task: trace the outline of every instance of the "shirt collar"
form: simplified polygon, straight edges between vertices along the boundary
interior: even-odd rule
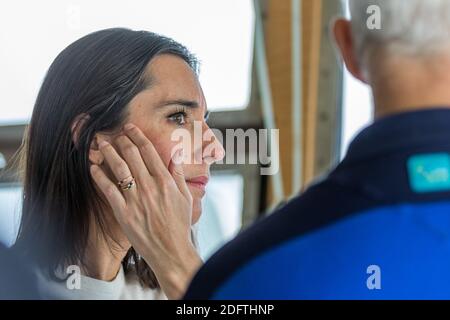
[[[418,148],[425,149],[427,148],[434,149],[441,147],[450,149],[450,107],[448,108],[436,108],[404,113],[389,116],[378,120],[358,134],[350,145],[344,162],[353,162],[372,157],[402,150]]]

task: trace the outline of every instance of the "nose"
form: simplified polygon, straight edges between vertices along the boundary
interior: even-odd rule
[[[203,126],[203,148],[202,152],[203,156],[203,161],[210,164],[220,161],[225,157],[225,150],[221,142],[214,133],[214,132],[205,122]]]

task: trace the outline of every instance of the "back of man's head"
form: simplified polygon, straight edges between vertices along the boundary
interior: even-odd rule
[[[337,45],[348,69],[353,76],[372,87],[376,118],[394,113],[437,106],[450,106],[450,30],[450,0],[349,0],[351,18],[350,22],[343,19],[337,19],[333,29]]]
[[[376,47],[386,49],[398,54],[420,55],[435,52],[450,46],[450,0],[349,0],[352,25],[352,31],[355,42],[355,48],[358,56],[362,57],[366,50],[370,50]],[[379,19],[379,27],[370,17],[373,13],[373,19]]]

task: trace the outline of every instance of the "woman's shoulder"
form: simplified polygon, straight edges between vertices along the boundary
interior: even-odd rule
[[[167,300],[167,298],[161,289],[144,288],[141,284],[136,274],[132,269],[126,273],[125,278],[125,284],[124,289],[122,293],[121,299],[124,300]]]
[[[163,292],[157,289],[144,288],[139,282],[138,278],[135,273],[130,270],[126,275],[121,267],[115,279],[111,281],[103,281],[79,274],[73,273],[66,275],[66,279],[53,279],[40,269],[36,269],[36,273],[38,277],[39,292],[44,299],[73,300],[163,300],[167,299]]]

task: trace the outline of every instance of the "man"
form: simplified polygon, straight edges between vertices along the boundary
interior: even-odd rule
[[[336,42],[348,70],[357,78],[370,85],[373,90],[376,122],[357,136],[343,161],[328,177],[270,216],[249,229],[229,243],[209,260],[195,277],[185,297],[192,299],[450,299],[450,23],[450,0],[350,0],[352,21],[336,20],[333,30]],[[376,16],[370,16],[368,12],[379,15],[381,24],[377,27]]]

